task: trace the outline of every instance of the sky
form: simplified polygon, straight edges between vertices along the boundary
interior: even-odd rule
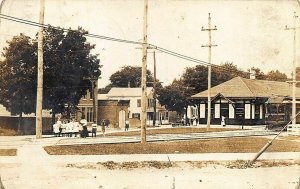
[[[208,32],[201,31],[202,26],[207,29],[208,19],[208,13],[211,13],[212,26],[216,25],[217,30],[212,32],[212,42],[218,46],[212,48],[212,63],[218,65],[225,62],[232,62],[240,68],[246,70],[256,66],[266,73],[271,70],[278,70],[285,73],[290,77],[292,72],[293,52],[293,31],[285,30],[285,26],[293,27],[293,18],[294,10],[300,17],[300,2],[296,0],[255,0],[251,1],[241,0],[149,0],[148,23],[148,42],[167,49],[204,61],[208,61],[208,49],[200,46],[208,44]],[[143,0],[45,0],[45,24],[75,29],[80,26],[94,34],[136,41],[142,41],[143,35]],[[142,66],[142,53],[139,45],[127,44],[91,38],[87,38],[89,42],[97,45],[93,53],[98,54],[102,67],[102,75],[98,82],[100,88],[108,85],[110,75],[126,65],[135,66]],[[198,64],[162,53],[156,53],[157,77],[165,85],[170,84],[175,78],[179,78],[183,73],[186,67],[193,67]],[[39,0],[5,0],[1,13],[7,15],[38,22],[39,6]],[[33,37],[39,28],[1,19],[0,28],[0,50],[6,45],[6,40],[10,39],[15,35],[22,33]],[[299,66],[300,54],[299,46],[300,42],[300,33],[298,28],[297,37],[297,66]],[[153,53],[149,53],[147,66],[153,73]],[[296,26],[300,27],[299,17]]]

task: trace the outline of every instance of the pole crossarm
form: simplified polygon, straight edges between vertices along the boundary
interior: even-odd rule
[[[212,29],[207,28],[207,29],[202,27],[201,31],[210,31],[217,30],[216,25],[215,28],[210,28]]]
[[[211,44],[213,45],[201,45],[201,47],[215,47],[219,45],[215,45]]]

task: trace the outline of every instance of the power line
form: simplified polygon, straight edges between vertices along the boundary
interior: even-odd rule
[[[47,28],[51,27],[52,28],[61,30],[65,31],[69,31],[78,32],[75,30],[62,28],[60,27],[51,26],[46,24],[42,24],[35,22],[19,18],[10,16],[8,15],[0,14],[0,18],[2,18],[8,20],[25,24],[38,27],[43,27]],[[83,34],[86,36],[102,39],[107,40],[119,42],[125,43],[138,44],[142,45],[144,43],[140,42],[139,42],[128,40],[116,38],[105,36],[98,35],[94,34]]]
[[[226,71],[230,69],[226,69],[220,66],[215,64],[211,64],[207,62],[181,54],[155,45],[148,43],[148,45],[153,47],[159,51],[172,56],[185,60],[199,64],[205,65],[206,66],[210,65],[213,67],[217,67],[221,69]],[[60,27],[56,27],[31,21],[11,16],[3,14],[0,14],[0,18],[20,23],[37,27],[44,27],[49,28],[49,27],[60,30],[78,32],[75,30],[62,28]],[[101,39],[106,40],[123,43],[134,44],[139,45],[143,45],[143,43],[141,42],[116,38],[105,36],[94,34],[84,34],[84,36]],[[241,71],[240,72],[251,75],[249,72]]]

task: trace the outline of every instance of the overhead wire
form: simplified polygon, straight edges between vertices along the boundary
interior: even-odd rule
[[[147,45],[161,52],[175,57],[202,65],[215,67],[226,71],[232,71],[218,65],[187,56],[170,50],[148,43]],[[49,27],[65,31],[71,31],[76,32],[76,30],[62,28],[39,23],[19,18],[3,14],[0,14],[0,18],[20,23],[38,27],[42,27],[49,28]],[[117,42],[133,44],[139,45],[143,45],[144,43],[136,41],[122,39],[111,37],[94,34],[85,33],[84,36],[95,38],[112,41]],[[240,70],[239,71],[239,72],[252,75],[251,73]]]

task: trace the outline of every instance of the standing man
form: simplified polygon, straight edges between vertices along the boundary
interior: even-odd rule
[[[125,123],[125,131],[128,131],[129,129],[129,120],[126,120]]]

